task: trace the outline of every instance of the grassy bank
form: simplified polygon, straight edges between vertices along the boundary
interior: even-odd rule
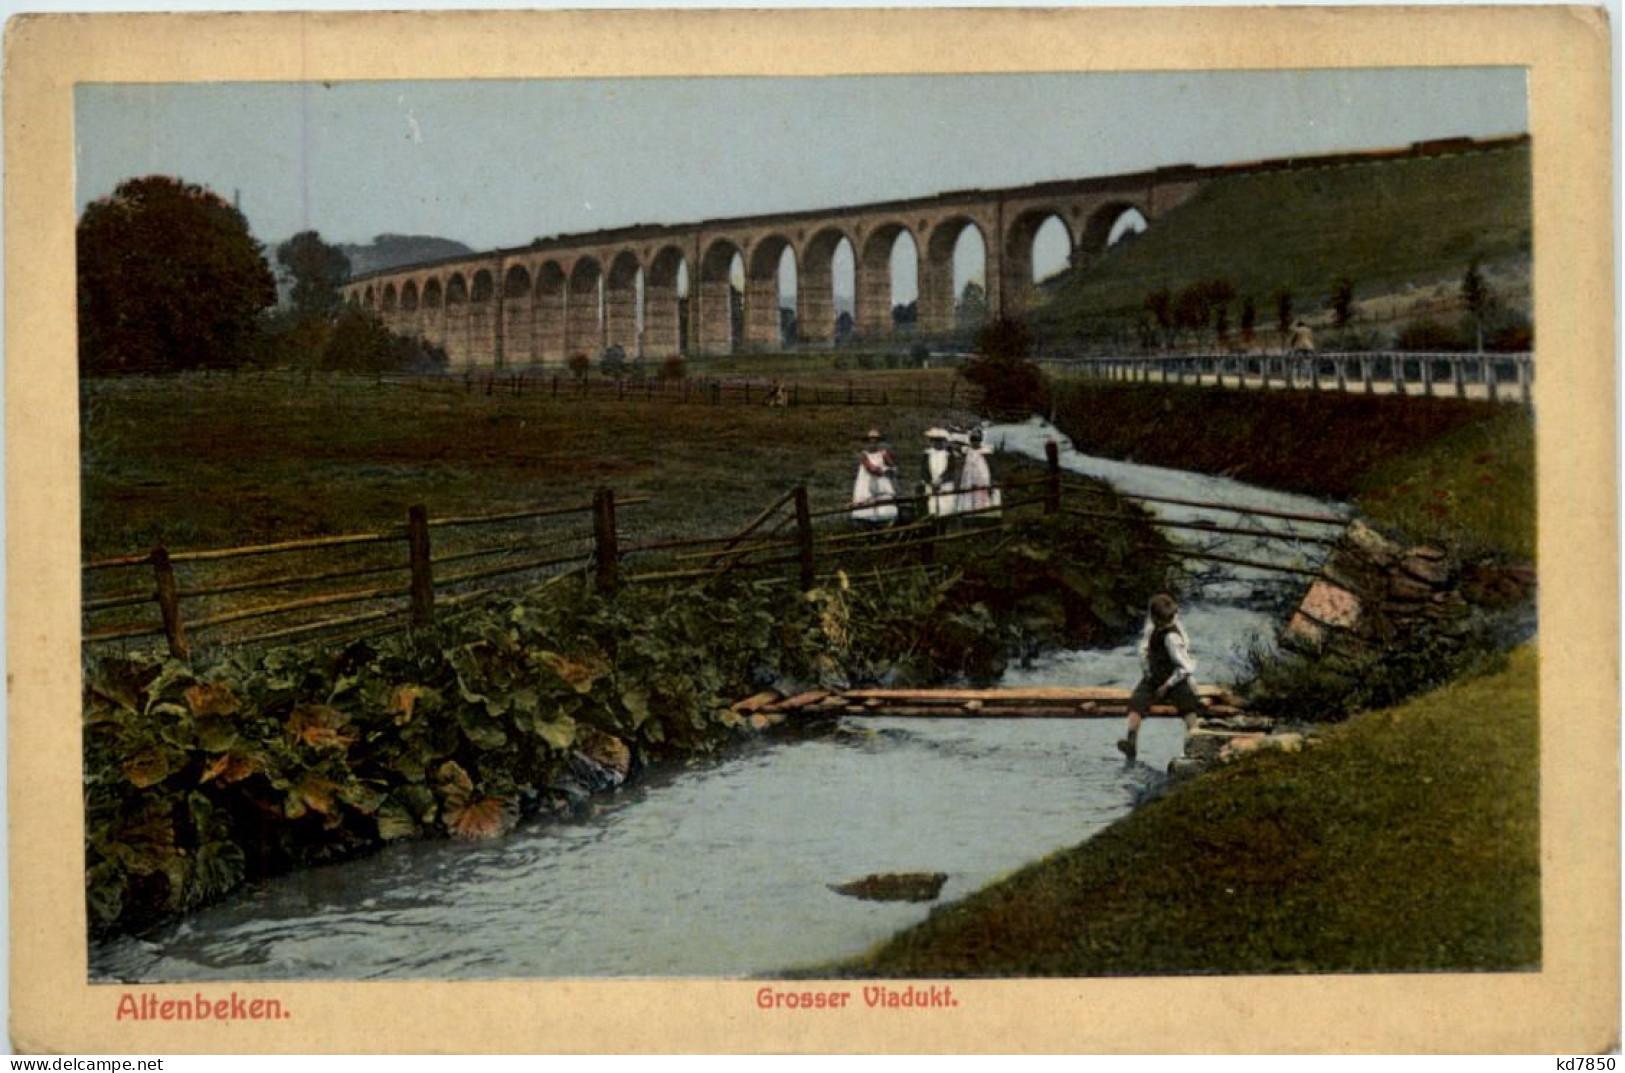
[[[1104,384],[1061,381],[1057,387],[1056,423],[1080,451],[1105,457],[1221,474],[1268,487],[1354,501],[1361,513],[1413,540],[1443,542],[1465,553],[1532,559],[1535,539],[1534,418],[1521,408],[1449,399],[1403,398],[1322,392],[1256,392],[1149,384]]]
[[[1074,849],[1063,851],[943,910],[858,961],[835,969],[842,974],[904,977],[1342,971],[1507,970],[1539,967],[1540,953],[1536,652],[1531,646],[1514,652],[1503,671],[1449,686],[1391,710],[1374,712],[1325,734],[1320,745],[1301,755],[1258,754],[1186,785]]]

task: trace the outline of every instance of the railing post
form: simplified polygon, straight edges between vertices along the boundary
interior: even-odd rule
[[[1532,405],[1532,358],[1527,356],[1517,359],[1517,366],[1522,404],[1527,407]]]
[[[409,506],[408,539],[410,566],[410,620],[414,627],[432,625],[434,614],[434,604],[430,539],[426,506],[419,504]]]
[[[1347,360],[1345,355],[1339,355],[1335,360],[1336,380],[1336,390],[1340,393],[1346,393],[1348,389],[1346,364]]]
[[[1398,395],[1406,395],[1404,359],[1402,355],[1391,355],[1390,360],[1390,378],[1394,389],[1394,393]]]
[[[800,587],[804,591],[811,590],[815,586],[813,534],[807,489],[804,485],[798,485],[794,490],[794,506],[797,530]]]
[[[1047,480],[1045,488],[1045,502],[1044,511],[1046,515],[1058,514],[1060,510],[1061,491],[1060,480],[1059,448],[1056,440],[1050,439],[1045,442],[1045,452],[1047,467]]]
[[[177,587],[172,565],[166,548],[160,545],[153,549],[150,556],[156,580],[156,597],[159,604],[170,655],[183,659],[189,657],[189,648],[181,615]]]
[[[1424,396],[1433,397],[1433,360],[1431,356],[1424,356],[1421,360],[1421,366]]]
[[[1466,364],[1460,354],[1451,356],[1452,379],[1453,379],[1455,397],[1462,398],[1466,397],[1464,368]]]
[[[1498,380],[1493,360],[1486,354],[1481,360],[1481,365],[1488,392],[1488,399],[1493,402],[1498,401]]]
[[[1368,355],[1362,355],[1359,359],[1364,393],[1369,394],[1374,394],[1373,369],[1373,359]]]
[[[595,490],[593,505],[594,531],[597,587],[601,593],[613,592],[618,584],[618,548],[613,490],[606,488]]]
[[[1311,354],[1308,359],[1310,364],[1311,378],[1310,376],[1311,388],[1316,391],[1321,390],[1320,358],[1318,354]]]

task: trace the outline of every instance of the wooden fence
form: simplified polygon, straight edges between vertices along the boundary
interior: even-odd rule
[[[1122,357],[1053,358],[1043,362],[1095,378],[1115,381],[1197,384],[1256,389],[1302,389],[1411,395],[1518,401],[1528,406],[1532,401],[1533,357],[1528,353],[1325,352],[1312,355],[1208,353]]]
[[[992,539],[1022,513],[1064,514],[1092,524],[1127,524],[1138,520],[1100,505],[1101,489],[1065,476],[1052,441],[1044,476],[999,485],[1004,502],[995,507],[931,518],[921,496],[901,496],[889,501],[903,510],[906,520],[878,528],[854,528],[851,505],[814,511],[804,485],[787,491],[739,529],[720,535],[627,542],[619,511],[651,502],[648,497],[617,498],[612,489],[599,489],[590,503],[478,516],[432,518],[423,506],[411,506],[404,525],[376,531],[219,549],[173,551],[165,548],[84,563],[87,597],[82,604],[86,646],[163,636],[172,655],[187,657],[196,635],[207,632],[227,644],[267,643],[340,630],[374,632],[422,625],[495,592],[482,583],[524,575],[534,580],[586,572],[602,592],[627,584],[712,581],[737,573],[778,575],[776,581],[810,589],[838,569],[857,575],[865,563],[930,567],[938,547],[951,541]],[[1162,497],[1125,496],[1129,499],[1340,527],[1345,519],[1332,515],[1277,512]],[[1158,527],[1329,545],[1335,538],[1217,524],[1153,519]],[[363,562],[322,562],[313,568],[252,574],[242,564],[293,556],[300,562],[360,551],[370,553]],[[478,542],[468,547],[440,547],[448,536],[545,523],[565,529]],[[1308,570],[1182,547],[1180,556],[1291,574],[1314,575]],[[179,574],[217,564],[233,569],[224,581]],[[247,634],[226,628],[276,619],[273,628]],[[357,578],[393,575],[378,584],[355,585]],[[357,604],[361,609],[332,617],[331,609]],[[633,558],[650,561],[642,570],[626,569]],[[485,566],[447,568],[484,559]]]

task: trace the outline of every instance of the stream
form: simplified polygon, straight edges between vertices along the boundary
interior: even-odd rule
[[[105,981],[733,976],[762,974],[854,956],[927,915],[932,903],[870,902],[837,895],[828,886],[875,872],[938,871],[948,874],[940,901],[957,899],[1048,853],[1083,841],[1154,792],[1182,742],[1178,720],[1148,722],[1137,763],[1125,765],[1114,744],[1122,729],[1118,720],[939,720],[864,717],[845,719],[834,734],[756,742],[727,756],[652,775],[575,819],[526,822],[507,838],[475,844],[438,841],[395,844],[367,858],[265,880],[146,937],[122,936],[90,948],[90,978]],[[1249,648],[1272,637],[1291,591],[1280,574],[1242,567],[1202,568],[1183,587],[1183,615],[1202,682],[1227,682],[1242,668]],[[1328,513],[1321,501],[1249,487],[1224,479],[1078,455],[1050,426],[1035,420],[988,429],[990,445],[1042,459],[1045,439],[1060,440],[1063,469],[1109,481],[1118,491],[1282,511]],[[1139,672],[1135,644],[1113,650],[1053,653],[1004,675],[1009,686],[1133,686]],[[1174,529],[1177,542],[1237,558],[1311,566],[1318,547]],[[1161,518],[1302,533],[1325,533],[1321,526],[1148,503]]]

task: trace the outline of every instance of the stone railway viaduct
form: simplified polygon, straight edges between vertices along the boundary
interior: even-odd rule
[[[1324,167],[1501,147],[1514,139],[1461,139],[1413,144],[1406,148],[1206,167],[1183,165],[1114,176],[1049,182],[994,190],[975,189],[873,204],[667,225],[640,225],[544,239],[525,246],[382,270],[351,279],[345,286],[346,302],[376,312],[388,328],[442,345],[455,366],[497,367],[560,363],[578,352],[594,358],[610,345],[655,359],[678,353],[706,355],[781,349],[779,267],[786,249],[795,258],[798,340],[813,347],[833,343],[836,329],[833,266],[838,245],[848,242],[854,263],[855,332],[862,341],[883,341],[893,333],[890,267],[893,246],[904,232],[912,238],[918,258],[917,334],[927,337],[945,334],[955,326],[954,253],[962,232],[973,227],[983,240],[989,316],[1017,315],[1033,300],[1032,249],[1039,228],[1053,218],[1065,226],[1074,265],[1103,252],[1116,222],[1133,209],[1150,225],[1220,176],[1286,169]],[[744,266],[742,337],[735,339],[730,274],[736,255]],[[683,339],[679,291],[680,268],[688,278],[688,337]]]

